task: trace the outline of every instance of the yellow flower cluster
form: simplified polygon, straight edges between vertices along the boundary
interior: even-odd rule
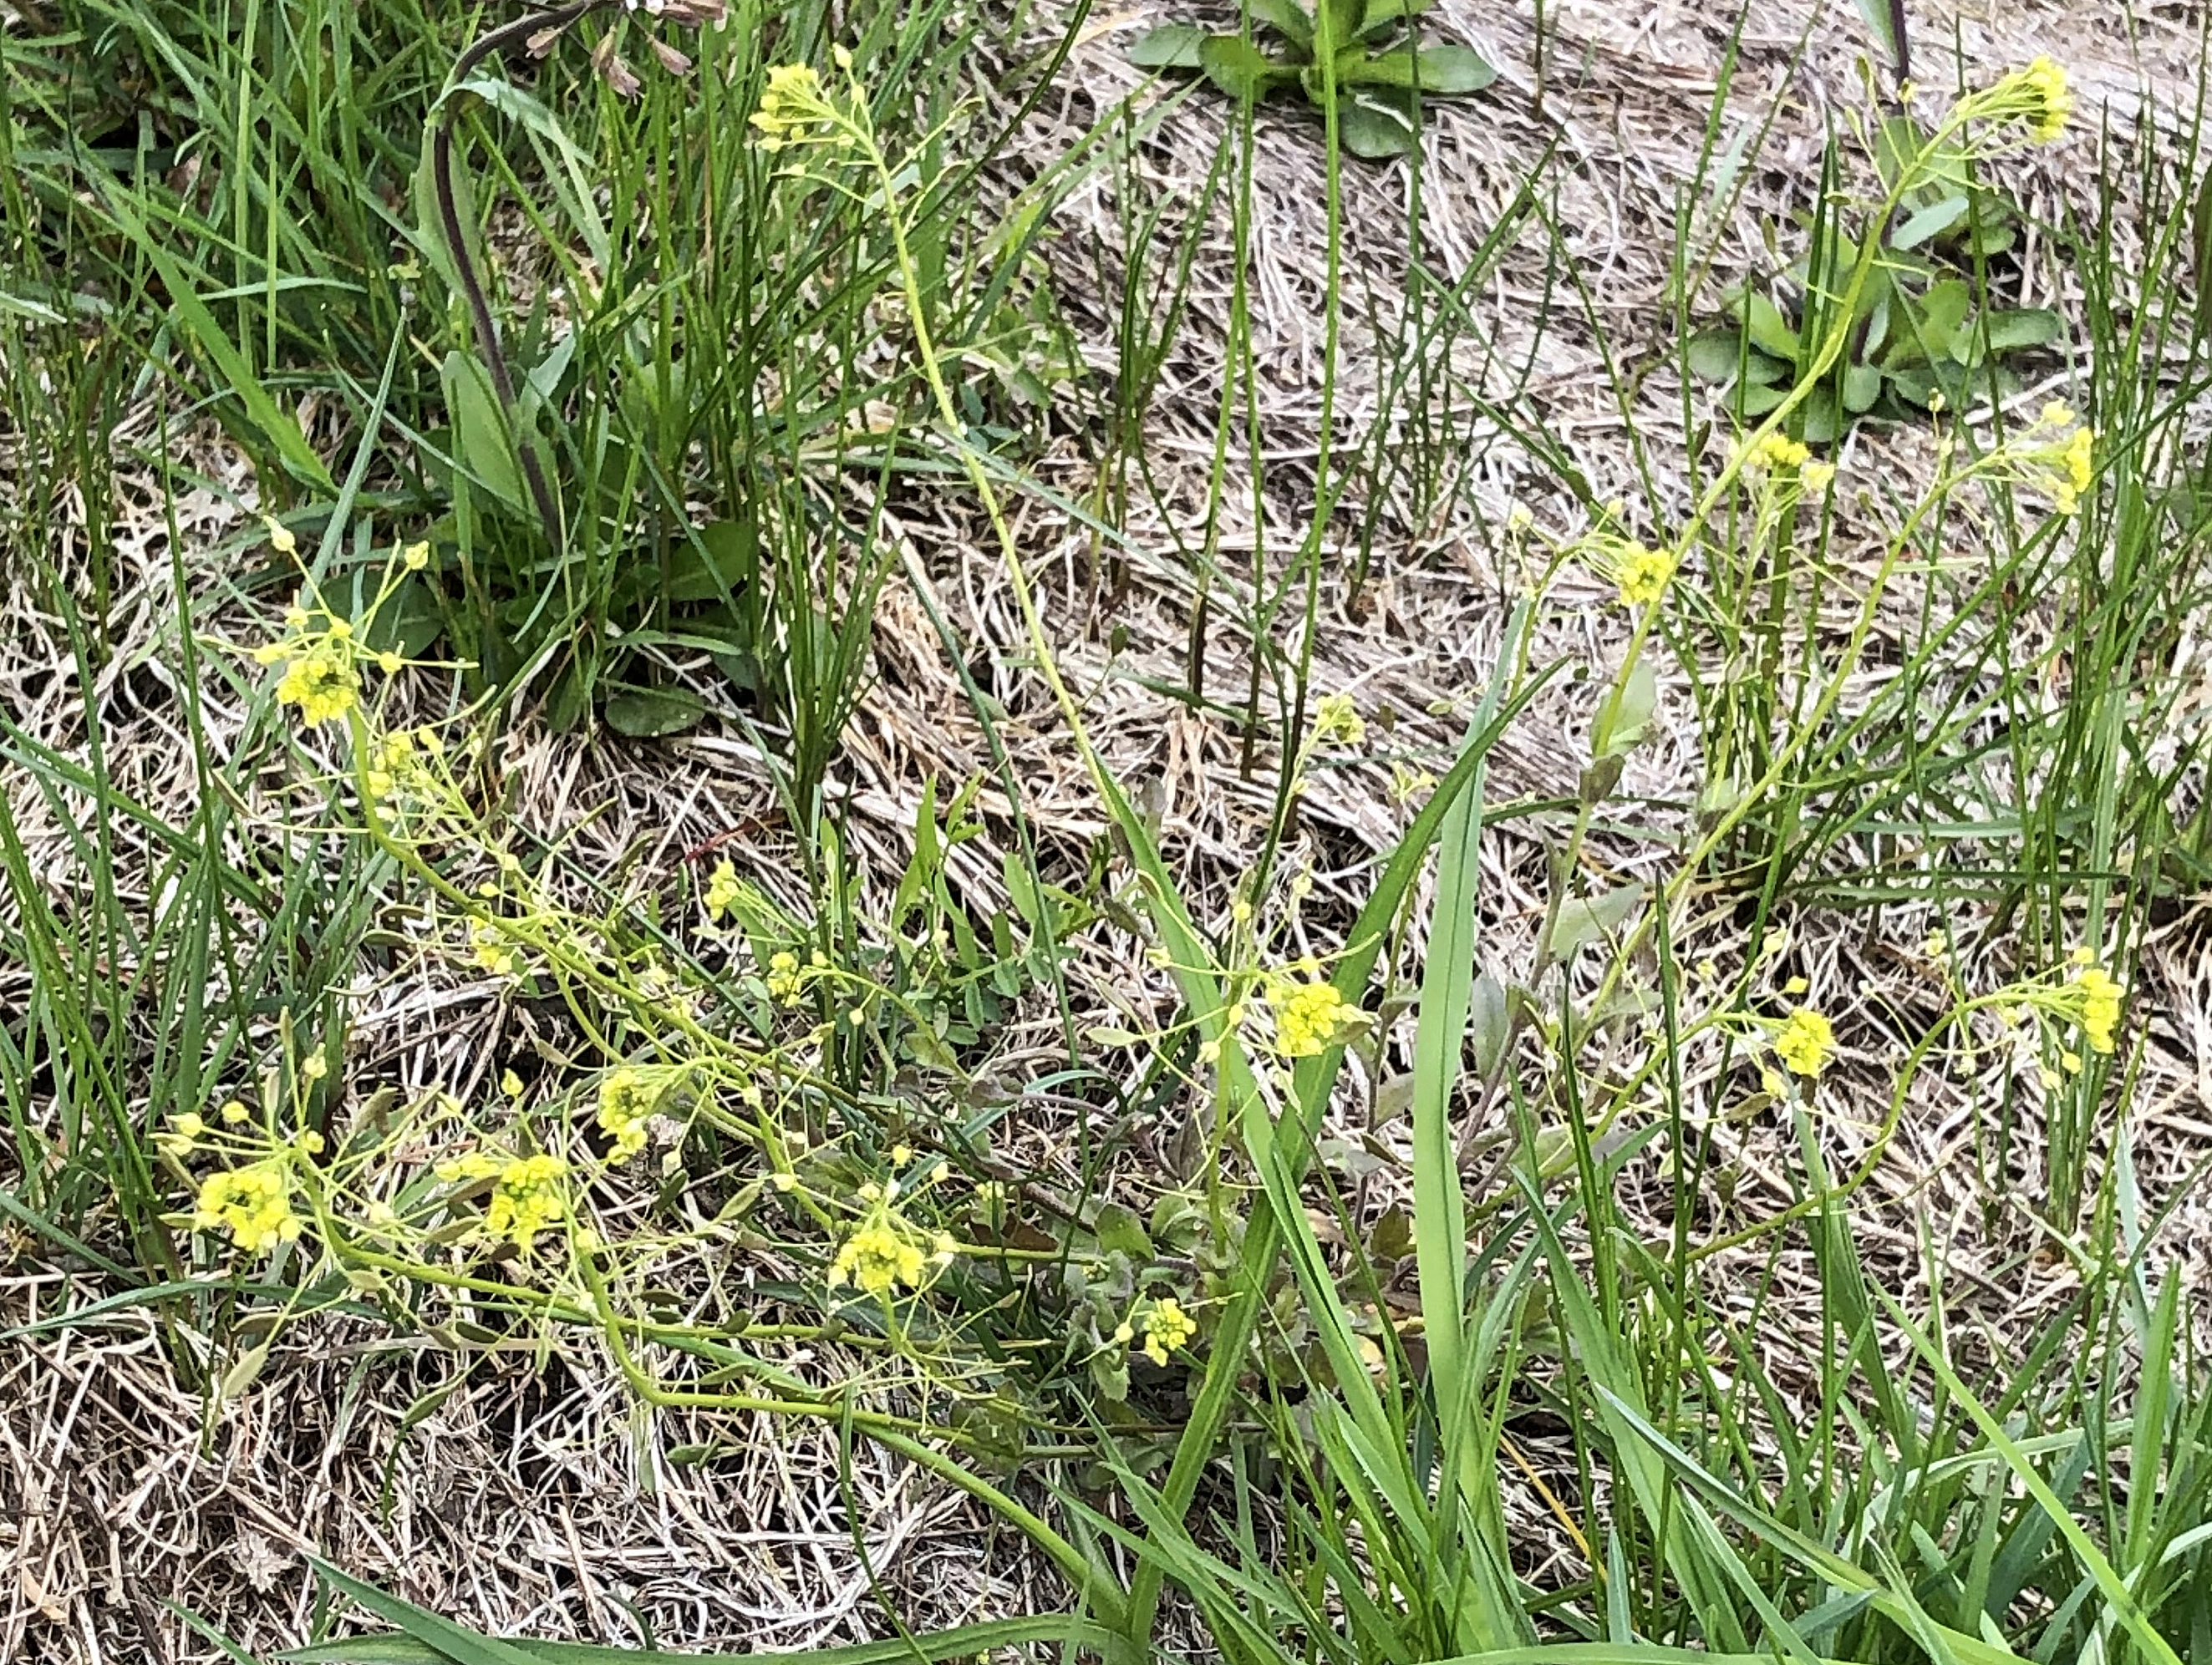
[[[495,925],[480,922],[471,926],[471,937],[473,960],[478,967],[498,976],[516,977],[521,973],[524,963],[520,953],[510,945],[505,934]]]
[[[799,962],[796,955],[787,951],[778,951],[771,955],[766,984],[770,997],[787,1005],[795,1003],[801,991],[802,983]]]
[[[885,1214],[856,1230],[841,1246],[828,1273],[828,1283],[832,1289],[852,1284],[866,1293],[881,1298],[901,1286],[920,1287],[925,1274],[927,1259],[920,1245],[897,1229],[895,1217]]]
[[[1747,450],[1741,464],[1745,471],[1756,474],[1770,469],[1794,469],[1801,467],[1809,461],[1811,454],[1808,446],[1779,432],[1768,434]]]
[[[1285,978],[1270,980],[1265,996],[1274,1020],[1274,1050],[1281,1057],[1297,1058],[1317,1056],[1360,1023],[1365,1016],[1359,1008],[1344,998],[1331,983],[1317,978],[1297,980]]]
[[[743,893],[743,887],[732,863],[726,859],[718,863],[711,875],[704,899],[704,906],[710,919],[718,922]]]
[[[759,142],[763,150],[774,152],[791,144],[836,141],[839,114],[830,100],[818,73],[808,64],[793,64],[769,67],[759,105],[749,120],[762,134]]]
[[[1619,598],[1624,606],[1638,607],[1657,602],[1663,594],[1678,566],[1675,556],[1668,551],[1650,548],[1636,542],[1624,542],[1615,553],[1613,576],[1619,586]]]
[[[2077,954],[2077,969],[2071,985],[2080,1002],[2080,1023],[2093,1050],[2107,1056],[2115,1050],[2115,1030],[2121,1014],[2124,987],[2106,972]]]
[[[213,1173],[201,1185],[191,1221],[197,1230],[207,1232],[228,1231],[240,1248],[253,1254],[298,1238],[301,1224],[289,1206],[290,1184],[282,1161],[271,1159],[245,1167]]]
[[[638,1069],[626,1068],[616,1070],[601,1085],[596,1124],[614,1141],[609,1160],[618,1165],[639,1152],[647,1141],[647,1125],[658,1103],[662,1087]]]
[[[2019,122],[2025,125],[2033,142],[2049,144],[2063,134],[2073,113],[2075,101],[2065,70],[2046,56],[2039,56],[2027,66],[2008,73],[1985,89],[1964,98],[1956,108],[1958,118],[2000,124]]]
[[[2030,107],[2027,118],[2036,142],[2047,144],[2059,137],[2070,118],[2075,102],[2065,70],[2046,56],[2039,56],[2018,76]]]
[[[1364,741],[1365,725],[1351,695],[1340,693],[1324,696],[1316,705],[1313,735],[1316,744],[1356,748]]]
[[[1142,1351],[1156,1365],[1167,1365],[1172,1353],[1187,1345],[1197,1335],[1197,1323],[1174,1297],[1164,1297],[1154,1303],[1145,1317]]]
[[[433,802],[440,795],[440,778],[435,766],[443,751],[443,742],[434,729],[396,730],[383,736],[372,749],[364,774],[369,795],[381,802],[401,797],[417,802]]]
[[[2057,513],[2075,513],[2081,496],[2088,491],[2094,480],[2093,430],[2079,422],[2074,410],[2063,402],[2052,401],[2044,405],[2034,425],[2000,454],[2008,466],[2004,471],[2050,497]]]
[[[296,608],[287,617],[292,633],[284,639],[265,645],[255,652],[256,660],[265,666],[283,663],[283,669],[276,691],[280,703],[298,707],[303,721],[311,727],[341,717],[358,703],[357,646],[349,621],[324,615],[326,621],[320,628],[313,627],[312,615]]]
[[[510,1160],[500,1167],[487,1210],[486,1227],[492,1235],[508,1238],[519,1250],[528,1252],[538,1232],[556,1224],[567,1214],[562,1182],[568,1166],[559,1158],[547,1153]]]
[[[1821,1014],[1808,1007],[1800,1007],[1780,1026],[1772,1038],[1773,1052],[1784,1067],[1800,1076],[1814,1077],[1821,1071],[1836,1049],[1832,1023]]]

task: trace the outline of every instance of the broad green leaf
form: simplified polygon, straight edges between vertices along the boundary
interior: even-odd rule
[[[1857,0],[1859,12],[1887,59],[1893,85],[1901,86],[1910,79],[1909,28],[1904,0]]]
[[[1154,1249],[1140,1220],[1134,1212],[1120,1203],[1109,1202],[1101,1206],[1091,1227],[1103,1250],[1122,1252],[1140,1264],[1152,1259]]]
[[[1656,675],[1648,659],[1639,657],[1631,669],[1617,699],[1601,705],[1591,735],[1594,760],[1622,757],[1637,745],[1644,734],[1656,707],[1657,694]]]
[[[1200,66],[1208,79],[1224,92],[1241,100],[1258,100],[1295,80],[1297,72],[1265,54],[1258,48],[1237,36],[1212,35],[1205,39],[1200,51]]]
[[[1445,95],[1462,95],[1480,90],[1497,80],[1498,70],[1473,49],[1457,44],[1442,44],[1421,47],[1419,57],[1422,90]]]
[[[1971,199],[1962,193],[1948,197],[1913,214],[1894,231],[1889,242],[1893,249],[1906,250],[1917,248],[1954,226],[1967,215]]]
[[[1188,23],[1171,23],[1152,28],[1133,43],[1127,53],[1129,61],[1143,68],[1196,70],[1202,69],[1202,49],[1208,37],[1204,30]]]
[[[1924,344],[1931,348],[1942,347],[1952,340],[1972,311],[1972,294],[1966,282],[1954,279],[1948,279],[1932,285],[1920,302],[1914,324]]]
[[[1842,380],[1842,396],[1844,409],[1854,415],[1863,415],[1871,409],[1880,398],[1883,377],[1879,368],[1869,364],[1851,364],[1845,368]]]
[[[1618,936],[1644,899],[1645,887],[1642,883],[1632,881],[1592,898],[1571,898],[1561,905],[1547,944],[1552,959],[1567,961],[1583,948]]]
[[[1417,130],[1413,121],[1403,110],[1382,100],[1364,94],[1340,100],[1338,111],[1340,138],[1346,150],[1365,160],[1386,160],[1410,154],[1413,147]]]
[[[678,545],[671,554],[669,572],[664,592],[666,599],[685,602],[729,599],[745,589],[757,576],[759,563],[757,525],[749,518],[720,520],[698,529],[694,538]]]
[[[635,738],[651,738],[687,731],[704,718],[708,709],[696,697],[678,690],[629,688],[609,697],[604,712],[608,725],[620,734]]]
[[[1356,54],[1339,71],[1340,83],[1382,86],[1419,90],[1443,95],[1468,94],[1489,85],[1496,77],[1496,70],[1469,49],[1454,45],[1423,47],[1418,54],[1402,48],[1374,55]]]
[[[441,381],[452,418],[457,463],[504,505],[520,516],[529,510],[513,437],[485,367],[475,356],[455,350],[448,353],[441,368]]]
[[[1255,18],[1268,24],[1291,42],[1302,52],[1310,52],[1314,38],[1314,21],[1298,0],[1253,0],[1252,10]]]
[[[1797,336],[1770,297],[1760,292],[1753,290],[1745,297],[1743,316],[1753,345],[1776,357],[1796,363],[1800,354],[1801,345]]]
[[[1747,343],[1743,331],[1731,328],[1717,328],[1695,332],[1685,342],[1685,357],[1690,373],[1703,379],[1722,383],[1735,379],[1746,365]]]
[[[1984,314],[1988,344],[1992,352],[2009,352],[2046,346],[2059,338],[2063,330],[2063,319],[2055,310],[2035,308],[1993,311]]]

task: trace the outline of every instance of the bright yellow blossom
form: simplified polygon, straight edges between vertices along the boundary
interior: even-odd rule
[[[252,1255],[298,1238],[301,1225],[289,1205],[290,1185],[283,1162],[274,1159],[210,1175],[199,1190],[192,1220],[195,1229],[205,1232],[228,1231],[239,1248]]]
[[[500,1168],[487,1209],[486,1228],[493,1235],[509,1238],[519,1250],[528,1252],[538,1232],[556,1224],[567,1213],[562,1183],[568,1166],[559,1158],[546,1153],[513,1159]]]
[[[1771,1042],[1776,1057],[1791,1072],[1803,1077],[1817,1076],[1836,1050],[1832,1027],[1826,1017],[1808,1007],[1800,1007],[1781,1025]]]
[[[1174,1297],[1164,1297],[1155,1302],[1144,1319],[1143,1352],[1155,1365],[1165,1366],[1172,1353],[1188,1344],[1196,1335],[1198,1325]]]
[[[603,1081],[599,1093],[597,1126],[614,1141],[609,1161],[619,1165],[642,1149],[647,1140],[647,1125],[658,1103],[659,1092],[641,1071],[627,1068],[616,1070]]]
[[[1316,1056],[1340,1040],[1364,1018],[1360,1008],[1344,999],[1332,984],[1318,978],[1300,981],[1285,978],[1270,980],[1265,996],[1274,1020],[1274,1050],[1284,1058],[1296,1058]]]
[[[840,1248],[829,1271],[828,1283],[834,1290],[849,1283],[874,1296],[884,1297],[901,1286],[919,1287],[926,1273],[927,1258],[921,1246],[897,1231],[890,1215],[884,1215],[855,1231]]]
[[[742,893],[742,887],[732,863],[726,859],[718,863],[711,875],[703,904],[710,918],[718,922]]]
[[[1678,566],[1672,552],[1650,548],[1633,542],[1625,543],[1616,554],[1613,575],[1619,586],[1619,599],[1624,606],[1637,607],[1655,602],[1662,596]]]

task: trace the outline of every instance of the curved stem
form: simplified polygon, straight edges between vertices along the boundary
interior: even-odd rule
[[[488,296],[474,263],[460,219],[453,173],[453,151],[459,104],[448,103],[441,113],[432,134],[432,171],[442,235],[471,315],[473,330],[515,445],[517,456],[549,544],[557,553],[564,546],[560,516],[534,443],[516,426],[517,403],[513,377],[503,351]],[[483,34],[459,55],[449,80],[448,95],[464,83],[470,72],[488,57],[543,31],[563,29],[611,0],[571,0],[571,3],[552,10],[526,14]]]

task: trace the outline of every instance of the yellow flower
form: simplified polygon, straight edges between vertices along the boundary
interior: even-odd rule
[[[801,989],[799,963],[795,954],[786,951],[777,951],[770,958],[767,985],[770,997],[786,1004],[795,1003]]]
[[[927,1262],[922,1249],[896,1229],[895,1217],[885,1214],[854,1232],[842,1245],[829,1270],[828,1283],[834,1289],[851,1283],[868,1293],[883,1298],[902,1285],[920,1287]]]
[[[187,1141],[198,1139],[206,1132],[206,1126],[202,1117],[196,1113],[187,1111],[175,1117],[173,1123],[176,1133]]]
[[[280,1243],[296,1239],[301,1225],[289,1207],[289,1184],[283,1163],[275,1159],[210,1175],[200,1187],[192,1220],[195,1229],[205,1232],[228,1231],[239,1248],[255,1255]]]
[[[2079,970],[2074,980],[2081,999],[2081,1026],[2093,1051],[2109,1056],[2114,1050],[2114,1032],[2121,1013],[2124,987],[2100,967],[2088,964]]]
[[[1319,701],[1316,713],[1313,738],[1317,745],[1338,744],[1354,748],[1363,742],[1365,732],[1364,722],[1351,695],[1340,693],[1325,696]]]
[[[1623,606],[1638,607],[1655,602],[1661,597],[1676,570],[1677,561],[1671,552],[1650,548],[1638,543],[1627,542],[1617,552],[1614,575],[1619,586],[1619,596]]]
[[[749,119],[761,131],[761,148],[772,152],[789,143],[817,141],[826,136],[823,130],[836,121],[838,114],[829,100],[817,72],[810,64],[794,64],[770,67],[757,109]]]
[[[220,1111],[222,1120],[227,1124],[236,1125],[245,1123],[249,1117],[250,1112],[241,1101],[234,1099],[225,1102]]]
[[[732,863],[726,858],[717,864],[711,875],[703,903],[710,919],[719,921],[742,893],[742,887]]]
[[[490,923],[478,923],[471,928],[473,961],[481,968],[497,975],[509,977],[518,976],[522,969],[521,955],[507,945],[504,934]]]
[[[561,1182],[567,1171],[567,1163],[548,1153],[513,1159],[500,1168],[487,1210],[486,1227],[492,1235],[508,1238],[518,1250],[528,1253],[538,1232],[556,1224],[566,1215],[566,1207]]]
[[[1826,1017],[1808,1007],[1801,1007],[1790,1014],[1776,1032],[1771,1044],[1776,1056],[1789,1070],[1803,1077],[1817,1076],[1836,1049],[1832,1027]]]
[[[1155,1302],[1143,1319],[1145,1336],[1142,1351],[1157,1365],[1167,1365],[1171,1353],[1187,1345],[1196,1335],[1198,1325],[1173,1297],[1165,1297]]]
[[[297,547],[295,536],[272,515],[265,514],[261,518],[271,547],[281,554],[289,556],[295,554]]]
[[[461,1157],[446,1159],[435,1165],[434,1173],[440,1181],[450,1184],[489,1178],[500,1172],[502,1166],[499,1159],[482,1152],[471,1152]]]
[[[2064,402],[2051,401],[2042,408],[2035,422],[1990,454],[1983,466],[1989,471],[2016,481],[2049,497],[2057,513],[2071,515],[2094,481],[2094,433]]]
[[[312,727],[342,717],[357,703],[359,684],[352,653],[345,649],[343,638],[326,637],[303,640],[295,654],[289,658],[276,689],[278,702],[299,707],[303,722]]]
[[[428,565],[430,550],[427,540],[407,544],[402,551],[403,563],[409,571],[419,572]]]
[[[2027,118],[2033,135],[2038,142],[2049,143],[2060,136],[2070,117],[2075,101],[2064,69],[2046,56],[2038,56],[2020,76],[2033,107]]]
[[[620,1164],[643,1148],[647,1140],[647,1125],[659,1098],[659,1089],[636,1069],[618,1069],[601,1084],[596,1125],[614,1141],[609,1162]]]
[[[1778,432],[1768,434],[1747,450],[1741,466],[1746,472],[1762,473],[1770,469],[1791,469],[1801,468],[1809,461],[1811,453],[1807,446]]]
[[[1983,92],[1967,96],[1957,107],[1958,117],[2000,124],[2017,121],[2025,124],[2033,142],[2046,144],[2061,136],[2072,114],[2075,101],[2064,69],[2046,56],[2039,56],[2027,67],[2009,72]]]
[[[1317,978],[1300,981],[1278,978],[1269,982],[1265,996],[1274,1019],[1274,1050],[1281,1057],[1294,1058],[1316,1056],[1340,1041],[1365,1019],[1361,1008],[1344,999],[1332,984]]]

